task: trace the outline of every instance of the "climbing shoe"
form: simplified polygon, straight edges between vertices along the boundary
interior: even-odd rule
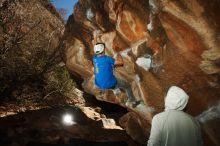
[[[119,96],[121,94],[121,90],[118,88],[114,89],[113,88],[113,92],[115,96]]]
[[[125,104],[128,108],[129,106],[133,108],[134,108],[141,103],[142,103],[142,100],[137,100],[139,101],[133,100],[127,100],[127,102]]]

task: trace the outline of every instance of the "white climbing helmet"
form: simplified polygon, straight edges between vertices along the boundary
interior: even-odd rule
[[[94,50],[95,54],[99,54],[103,52],[105,48],[105,45],[102,43],[98,43],[94,46]]]

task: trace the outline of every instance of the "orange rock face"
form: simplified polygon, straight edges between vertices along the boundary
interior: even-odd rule
[[[79,0],[74,9],[74,13],[68,21],[63,44],[66,58],[66,64],[69,70],[82,76],[84,80],[83,87],[86,91],[96,96],[97,99],[118,104],[125,107],[124,102],[127,97],[122,90],[122,94],[115,96],[112,90],[103,91],[100,96],[100,90],[93,85],[93,68],[92,64],[93,46],[95,42],[102,42],[106,44],[106,54],[112,56],[119,52],[123,57],[125,65],[115,69],[115,75],[127,81],[131,84],[134,94],[137,99],[142,99],[145,103],[136,108],[126,107],[133,113],[132,116],[126,115],[121,122],[130,135],[139,142],[144,143],[148,136],[151,120],[154,114],[162,111],[164,107],[164,96],[168,88],[174,84],[182,88],[190,95],[190,99],[187,112],[197,117],[201,121],[202,117],[202,113],[210,107],[215,106],[220,97],[220,71],[219,64],[220,56],[219,31],[220,21],[217,11],[220,7],[220,3],[216,0],[211,4],[204,0],[186,1],[187,0],[179,1],[175,0],[173,1],[151,0],[147,1],[139,0],[130,0],[126,1],[120,0],[111,0],[87,1]],[[208,133],[204,129],[204,135],[207,135],[204,143],[209,143],[220,144],[218,137],[219,133],[211,126]],[[207,128],[211,120],[215,120],[220,117],[219,112],[217,107],[216,111],[218,116],[202,122]],[[131,125],[130,122],[138,124],[136,128]],[[139,132],[137,128],[140,127]]]

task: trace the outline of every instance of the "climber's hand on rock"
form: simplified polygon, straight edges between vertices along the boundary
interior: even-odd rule
[[[113,65],[118,66],[123,66],[124,64],[124,62],[122,57],[118,52],[117,55],[115,59],[115,64]]]

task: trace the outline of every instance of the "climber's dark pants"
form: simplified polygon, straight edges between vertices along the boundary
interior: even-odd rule
[[[107,89],[111,89],[113,90],[118,89],[123,89],[125,91],[129,101],[135,101],[135,98],[132,91],[131,87],[129,83],[121,79],[117,78],[116,77],[117,82],[116,85],[110,88]],[[100,87],[95,86],[98,88]],[[101,89],[104,90],[106,89]]]
[[[132,91],[130,84],[127,82],[118,78],[117,79],[117,83],[113,89],[116,89],[117,88],[125,90],[126,93],[128,97],[128,100],[133,101],[135,100],[135,98]]]

